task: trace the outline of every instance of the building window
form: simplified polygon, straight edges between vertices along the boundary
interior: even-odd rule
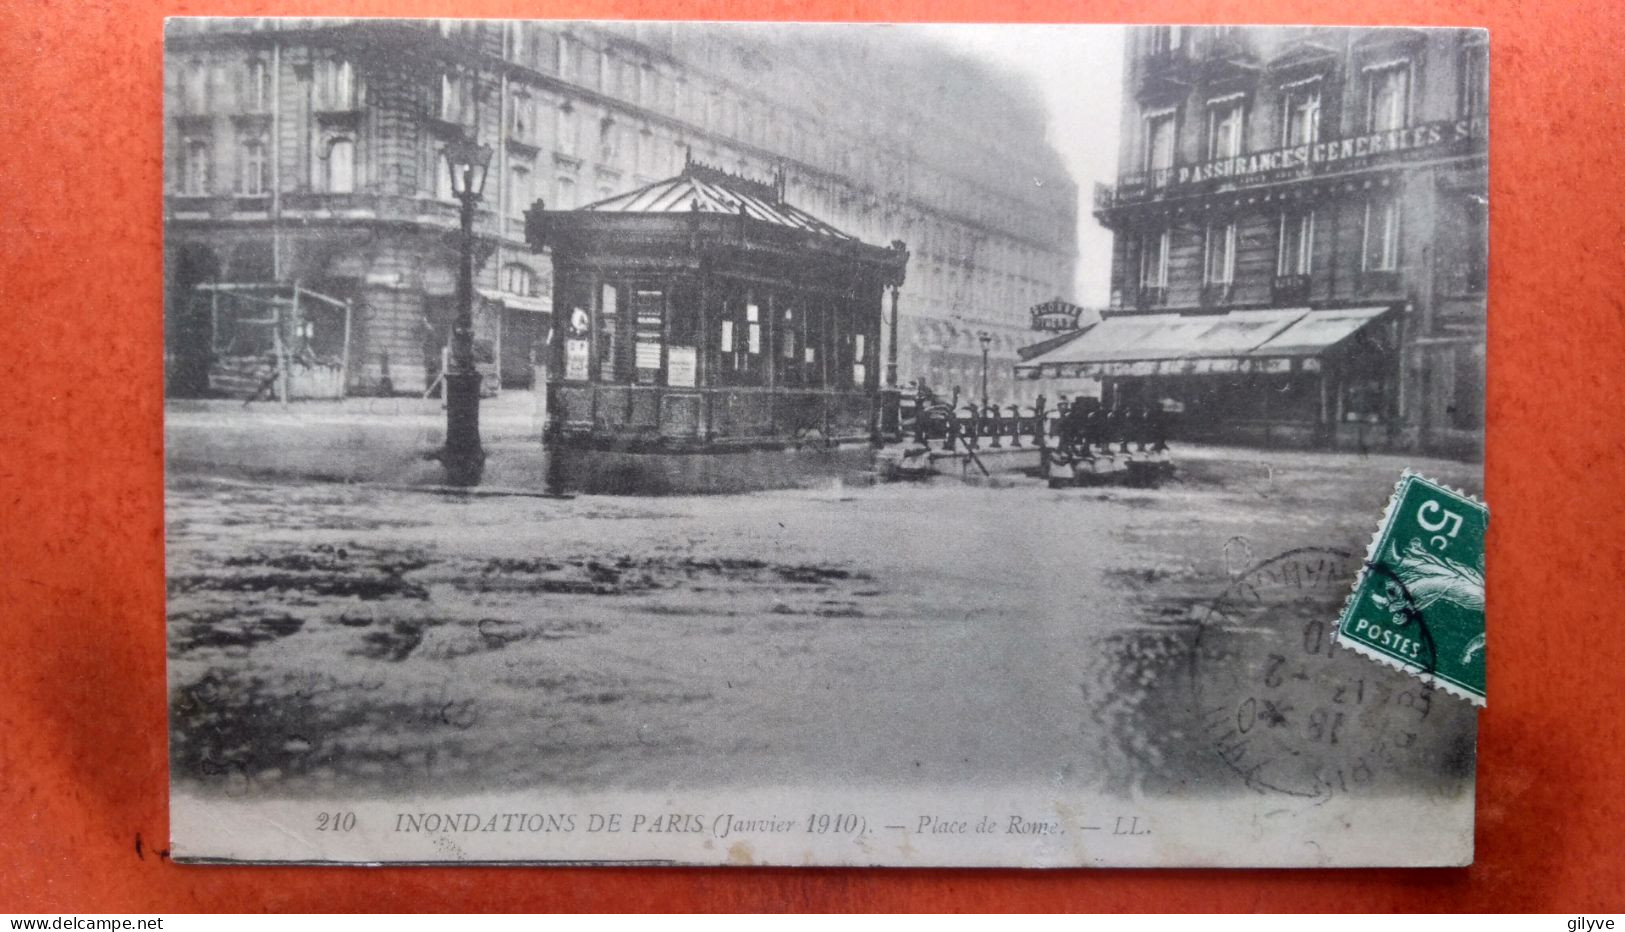
[[[1459,94],[1460,100],[1460,112],[1465,116],[1481,116],[1487,114],[1487,101],[1489,88],[1488,47],[1483,41],[1472,40],[1462,48],[1460,59],[1461,86]]]
[[[1399,62],[1367,69],[1368,91],[1368,132],[1379,132],[1404,128],[1409,121],[1410,66],[1408,62]]]
[[[1140,246],[1140,283],[1143,288],[1166,288],[1168,282],[1170,233],[1166,229],[1158,233],[1142,235]]]
[[[202,61],[195,61],[187,64],[181,78],[181,90],[183,110],[189,114],[202,114],[208,112],[208,101],[209,69]]]
[[[1147,114],[1144,121],[1144,133],[1145,145],[1143,161],[1143,169],[1153,174],[1153,184],[1159,183],[1157,179],[1166,176],[1174,164],[1176,148],[1176,114],[1171,109]]]
[[[635,102],[639,91],[638,85],[637,67],[633,62],[627,61],[621,64],[619,68],[619,81],[618,94],[622,97]]]
[[[575,64],[571,37],[561,33],[557,37],[557,72],[560,77],[566,79],[573,77]]]
[[[502,284],[502,290],[508,293],[523,296],[529,296],[534,294],[534,276],[532,270],[527,266],[517,263],[510,263],[503,267]]]
[[[556,210],[569,210],[577,207],[574,178],[566,175],[561,175],[556,178],[555,187],[555,194]]]
[[[353,193],[355,182],[355,148],[354,141],[348,138],[342,137],[329,142],[326,154],[326,190],[330,193]]]
[[[600,121],[599,128],[599,161],[606,164],[615,162],[619,153],[619,128],[613,118],[607,116]]]
[[[651,175],[658,170],[657,153],[657,144],[652,130],[644,126],[640,131],[638,153],[640,171]]]
[[[260,113],[269,109],[271,92],[269,67],[263,59],[254,59],[247,64],[244,80],[242,103],[243,109],[248,112]]]
[[[557,124],[556,135],[558,150],[565,155],[575,155],[577,150],[576,118],[573,107],[566,101],[558,107],[556,116]]]
[[[1488,200],[1480,195],[1469,195],[1464,206],[1464,221],[1462,225],[1465,240],[1464,265],[1465,291],[1476,294],[1483,293],[1487,285],[1488,263],[1488,231],[1489,227]]]
[[[1311,209],[1299,212],[1284,212],[1280,219],[1279,248],[1277,274],[1281,276],[1309,275],[1312,269],[1314,226],[1314,213]]]
[[[238,190],[241,195],[253,197],[265,194],[268,190],[268,163],[266,157],[266,147],[264,141],[258,138],[252,138],[244,141],[241,152]]]
[[[1232,158],[1242,154],[1243,149],[1244,117],[1245,112],[1244,99],[1239,95],[1210,101],[1208,105],[1208,159]]]
[[[675,76],[672,80],[672,91],[673,115],[680,119],[687,120],[692,119],[692,110],[688,84],[686,78]]]
[[[1281,144],[1288,147],[1312,144],[1319,141],[1321,112],[1321,88],[1319,78],[1283,86],[1281,90],[1282,104],[1282,131]]]
[[[1153,55],[1170,53],[1179,51],[1184,46],[1184,27],[1176,25],[1156,26],[1150,28],[1150,50]]]
[[[477,119],[475,111],[473,90],[474,81],[471,76],[452,73],[442,73],[439,100],[439,116],[441,120],[462,125],[474,125]]]
[[[1390,197],[1368,199],[1366,206],[1364,232],[1363,269],[1369,272],[1389,272],[1398,270],[1401,229],[1401,215],[1398,201]]]
[[[720,91],[712,91],[708,98],[708,106],[706,114],[706,125],[713,130],[720,130],[723,122],[723,98]]]
[[[185,142],[183,160],[181,185],[183,194],[191,196],[206,196],[209,192],[210,160],[210,148],[208,142],[202,139],[192,139]]]
[[[325,59],[317,62],[316,77],[316,96],[318,109],[330,111],[348,111],[356,108],[355,78],[352,65],[348,61],[340,59]]]
[[[1233,221],[1222,223],[1211,223],[1206,227],[1205,244],[1204,280],[1208,285],[1227,285],[1233,281],[1234,273],[1236,242],[1236,225]]]
[[[510,165],[509,201],[511,214],[516,217],[521,216],[532,200],[531,187],[531,172],[529,166],[518,164]]]
[[[521,92],[512,97],[509,126],[510,134],[513,138],[522,141],[527,141],[531,140],[533,113],[533,103],[531,98],[528,94]]]

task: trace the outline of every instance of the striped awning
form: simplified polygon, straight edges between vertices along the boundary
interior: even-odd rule
[[[482,288],[477,290],[483,298],[492,302],[499,303],[511,309],[542,313],[550,313],[552,309],[551,297],[534,297]]]
[[[1355,335],[1391,309],[1385,306],[1320,310],[1302,308],[1239,311],[1218,315],[1189,316],[1174,314],[1132,315],[1108,318],[1050,350],[1017,365],[1015,371],[1029,378],[1098,378],[1104,376],[1133,376],[1292,371],[1293,360],[1318,357]]]

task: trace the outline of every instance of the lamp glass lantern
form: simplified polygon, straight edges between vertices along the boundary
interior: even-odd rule
[[[491,145],[477,144],[465,138],[448,143],[444,149],[444,157],[448,167],[453,195],[460,199],[471,197],[477,199],[482,196],[493,151]]]

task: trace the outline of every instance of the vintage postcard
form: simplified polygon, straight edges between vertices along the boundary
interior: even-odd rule
[[[164,55],[166,486],[172,853],[184,861],[1056,866],[1463,865],[1473,858],[1477,703],[1484,699],[1483,471],[1488,199],[1488,34],[1472,29],[1183,26],[841,25],[461,20],[171,19]]]

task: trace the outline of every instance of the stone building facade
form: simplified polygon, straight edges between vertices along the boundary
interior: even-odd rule
[[[1186,404],[1192,424],[1226,436],[1315,434],[1324,441],[1417,446],[1471,454],[1481,449],[1484,411],[1488,202],[1487,169],[1488,36],[1477,29],[1162,27],[1132,27],[1126,41],[1119,180],[1094,191],[1094,215],[1114,233],[1110,318],[1136,315],[1264,321],[1268,310],[1302,309],[1309,317],[1280,316],[1298,336],[1318,328],[1326,346],[1296,345],[1277,359],[1238,360],[1245,365],[1168,365],[1171,360],[1103,369],[1109,391],[1173,397]]]
[[[229,337],[198,284],[292,283],[349,304],[346,383],[350,394],[421,393],[435,380],[454,310],[456,209],[440,154],[446,142],[465,134],[496,149],[479,214],[477,353],[491,380],[507,388],[528,387],[551,323],[550,263],[523,243],[523,211],[539,198],[556,210],[578,207],[678,173],[689,158],[764,180],[783,170],[788,199],[866,242],[906,241],[914,259],[902,296],[898,346],[901,378],[972,391],[980,378],[982,330],[992,333],[994,394],[1011,398],[1010,368],[1032,305],[1070,292],[1076,258],[1076,187],[1045,140],[1044,111],[1028,88],[900,30],[883,28],[478,21],[219,19],[169,21],[165,65],[167,350],[172,393],[207,392],[209,360]]]

